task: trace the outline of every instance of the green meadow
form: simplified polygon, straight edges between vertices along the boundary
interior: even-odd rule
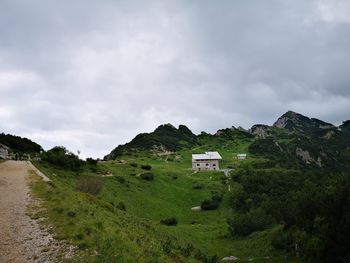
[[[76,247],[76,261],[89,262],[219,262],[223,257],[233,256],[238,257],[241,262],[295,262],[292,258],[272,248],[270,239],[281,226],[275,225],[264,231],[258,231],[246,237],[232,237],[229,233],[227,220],[235,213],[230,204],[230,197],[236,186],[223,172],[192,172],[191,167],[191,153],[212,150],[207,146],[203,145],[190,151],[185,150],[164,155],[139,152],[121,157],[113,161],[100,162],[96,165],[85,165],[77,171],[61,168],[45,162],[37,162],[36,166],[48,176],[52,181],[48,183],[38,181],[32,184],[34,194],[43,200],[44,209],[35,216],[46,218],[46,224],[53,224],[56,238],[66,240]],[[234,158],[238,152],[246,152],[250,141],[240,143],[222,144],[218,150],[223,157],[222,168],[237,167],[254,162],[263,162],[264,160],[251,157],[244,161],[239,161]],[[213,193],[220,193],[223,197],[217,210],[191,211],[191,207],[200,206],[205,199],[210,199]],[[90,194],[79,190],[79,184],[85,178],[92,178],[101,189],[97,194]],[[170,227],[159,222],[168,218],[175,218],[178,224]],[[154,179],[149,181],[142,179],[141,174],[148,172],[154,174]],[[151,165],[150,171],[142,169],[142,165]]]

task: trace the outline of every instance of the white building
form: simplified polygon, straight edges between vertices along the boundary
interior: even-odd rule
[[[247,154],[237,154],[237,159],[240,160],[245,160],[247,156]]]
[[[192,170],[199,170],[197,171],[204,170],[219,170],[219,160],[223,159],[222,158],[218,152],[205,152],[205,154],[192,154]]]

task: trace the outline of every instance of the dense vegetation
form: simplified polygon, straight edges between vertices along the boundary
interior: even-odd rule
[[[83,163],[83,161],[79,159],[76,155],[68,151],[65,147],[61,146],[57,146],[48,151],[43,153],[41,157],[43,161],[45,161],[51,164],[59,167],[64,169],[77,170],[78,170]],[[91,158],[89,158],[88,163],[92,163]]]
[[[121,145],[114,149],[109,155],[105,156],[105,160],[115,159],[115,158],[124,154],[132,153],[138,150],[147,150],[151,149],[158,150],[176,151],[181,149],[185,147],[190,147],[196,145],[197,141],[197,137],[184,125],[180,125],[178,129],[170,124],[160,126],[155,130],[151,133],[143,133],[138,135],[130,142],[124,145]]]
[[[8,134],[0,133],[0,144],[2,144],[10,148],[12,152],[21,154],[26,153],[30,154],[31,153],[39,153],[43,150],[41,146],[38,144],[26,138],[21,137]]]
[[[350,233],[350,173],[332,174],[321,171],[306,171],[302,172],[277,170],[255,170],[245,167],[234,172],[232,179],[240,186],[232,193],[231,200],[232,207],[239,213],[229,221],[231,233],[235,235],[248,235],[254,231],[267,229],[271,224],[280,224],[284,227],[278,232],[272,241],[273,246],[278,249],[283,249],[294,252],[302,258],[318,262],[347,262],[350,258],[348,248],[350,244],[348,237]]]

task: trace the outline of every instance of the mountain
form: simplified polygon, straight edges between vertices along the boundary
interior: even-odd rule
[[[248,131],[241,128],[228,128],[218,130],[215,134],[211,134],[203,132],[199,135],[193,134],[190,129],[182,125],[176,128],[170,124],[161,125],[152,132],[139,134],[130,142],[117,147],[108,155],[104,157],[104,160],[111,160],[123,155],[134,154],[139,151],[166,152],[175,152],[184,149],[193,149],[192,152],[211,150],[225,151],[237,149],[241,152],[246,152],[253,156],[269,160],[269,165],[274,166],[281,166],[299,169],[314,167],[315,168],[325,168],[335,170],[344,170],[350,167],[350,121],[345,121],[341,126],[337,127],[332,124],[314,118],[310,118],[298,113],[292,111],[288,111],[280,117],[277,120],[272,126],[261,124],[253,125]]]
[[[283,166],[298,168],[322,167],[334,170],[345,170],[349,168],[350,154],[350,135],[349,131],[350,123],[349,121],[344,122],[339,128],[329,123],[314,118],[310,118],[295,112],[288,111],[279,118],[272,126],[262,125],[254,125],[249,131],[258,138],[249,147],[250,153],[273,160]]]
[[[137,150],[155,150],[157,149],[163,151],[176,151],[181,149],[181,148],[193,146],[197,144],[197,136],[191,132],[191,130],[184,125],[181,125],[177,128],[170,124],[164,124],[156,128],[153,132],[149,133],[142,133],[138,135],[130,142],[123,145],[120,145],[117,147],[109,154],[104,157],[104,160],[114,159],[119,156],[123,154],[127,154]]]
[[[305,116],[298,113],[292,111],[288,111],[279,118],[278,119],[273,125],[274,127],[287,129],[291,131],[296,131],[309,132],[316,131],[320,129],[323,129],[334,128],[334,125],[325,122],[314,118],[309,118]]]

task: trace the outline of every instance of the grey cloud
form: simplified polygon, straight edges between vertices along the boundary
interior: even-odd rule
[[[345,0],[335,4],[331,1],[320,0],[308,1],[185,1],[73,1],[17,1],[0,2],[0,130],[30,137],[42,144],[46,148],[63,144],[73,151],[81,150],[84,156],[100,157],[119,144],[131,140],[138,132],[149,132],[161,123],[186,124],[197,133],[203,130],[213,132],[219,128],[242,125],[247,128],[255,123],[271,123],[281,114],[290,109],[337,124],[348,117],[347,113],[350,109],[350,93],[348,72],[350,57],[349,45],[350,17]]]

